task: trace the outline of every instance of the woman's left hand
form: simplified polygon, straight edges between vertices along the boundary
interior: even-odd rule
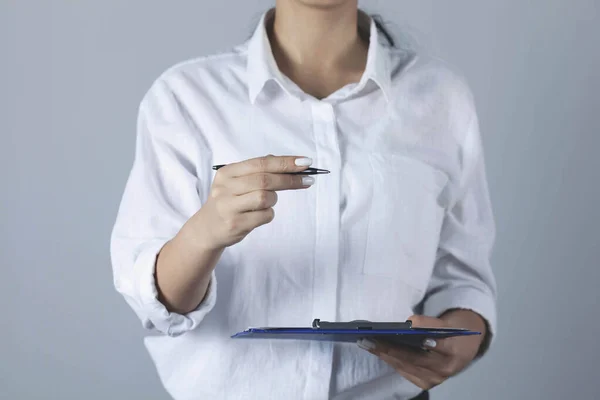
[[[482,342],[486,334],[486,325],[483,319],[476,313],[466,310],[451,310],[439,318],[435,318],[418,315],[409,318],[415,327],[440,328],[464,328],[481,332],[482,335],[465,336],[433,340],[428,338],[423,345],[430,351],[412,348],[407,346],[392,345],[378,341],[364,340],[359,341],[359,346],[377,356],[394,368],[400,374],[423,390],[428,390],[438,385],[463,370],[471,363],[478,353]]]

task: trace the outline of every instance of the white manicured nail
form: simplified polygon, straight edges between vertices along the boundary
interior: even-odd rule
[[[298,166],[309,166],[312,164],[313,160],[310,158],[299,158],[295,159],[295,165]]]
[[[376,345],[375,343],[367,339],[361,339],[357,341],[357,345],[361,348],[365,350],[371,350],[375,349]]]
[[[435,340],[431,339],[426,339],[423,344],[424,344],[425,347],[435,348],[437,344],[437,342]]]
[[[302,184],[305,186],[310,186],[314,184],[315,183],[315,179],[312,177],[308,176],[304,176],[303,178],[302,176]]]

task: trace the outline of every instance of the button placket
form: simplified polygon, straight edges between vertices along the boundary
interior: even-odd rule
[[[314,166],[329,169],[333,173],[321,177],[315,186],[317,202],[316,209],[315,256],[313,280],[313,318],[334,321],[337,317],[337,293],[338,283],[340,224],[340,176],[341,161],[334,110],[332,105],[324,102],[316,102],[311,105],[313,117],[313,127],[317,152]],[[328,399],[333,361],[333,344],[325,342],[312,342],[311,347],[311,360],[308,377],[306,399]]]

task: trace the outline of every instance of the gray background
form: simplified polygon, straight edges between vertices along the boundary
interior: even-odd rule
[[[245,39],[271,1],[153,1],[145,0],[65,1],[1,0],[0,7],[0,173],[1,180],[0,235],[0,398],[10,399],[167,399],[142,344],[143,328],[113,288],[109,260],[109,235],[133,157],[136,108],[143,94],[160,72],[177,61],[225,49]],[[598,190],[600,135],[598,128],[600,74],[598,0],[390,1],[362,2],[367,7],[399,26],[406,25],[423,46],[454,64],[468,79],[477,98],[486,149],[490,185],[498,227],[498,238],[493,260],[499,286],[499,334],[493,350],[478,365],[434,391],[434,399],[526,399],[599,398],[599,321],[597,285],[600,281],[598,234],[600,194]]]

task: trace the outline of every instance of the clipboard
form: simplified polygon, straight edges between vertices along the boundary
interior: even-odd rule
[[[412,322],[408,320],[404,322],[374,322],[359,320],[344,322],[329,322],[315,319],[311,327],[272,327],[250,328],[232,335],[232,339],[263,339],[325,341],[330,342],[355,343],[362,338],[371,338],[395,344],[414,346],[422,348],[422,344],[425,339],[439,339],[459,336],[480,335],[480,332],[457,328],[432,328],[412,327]]]

